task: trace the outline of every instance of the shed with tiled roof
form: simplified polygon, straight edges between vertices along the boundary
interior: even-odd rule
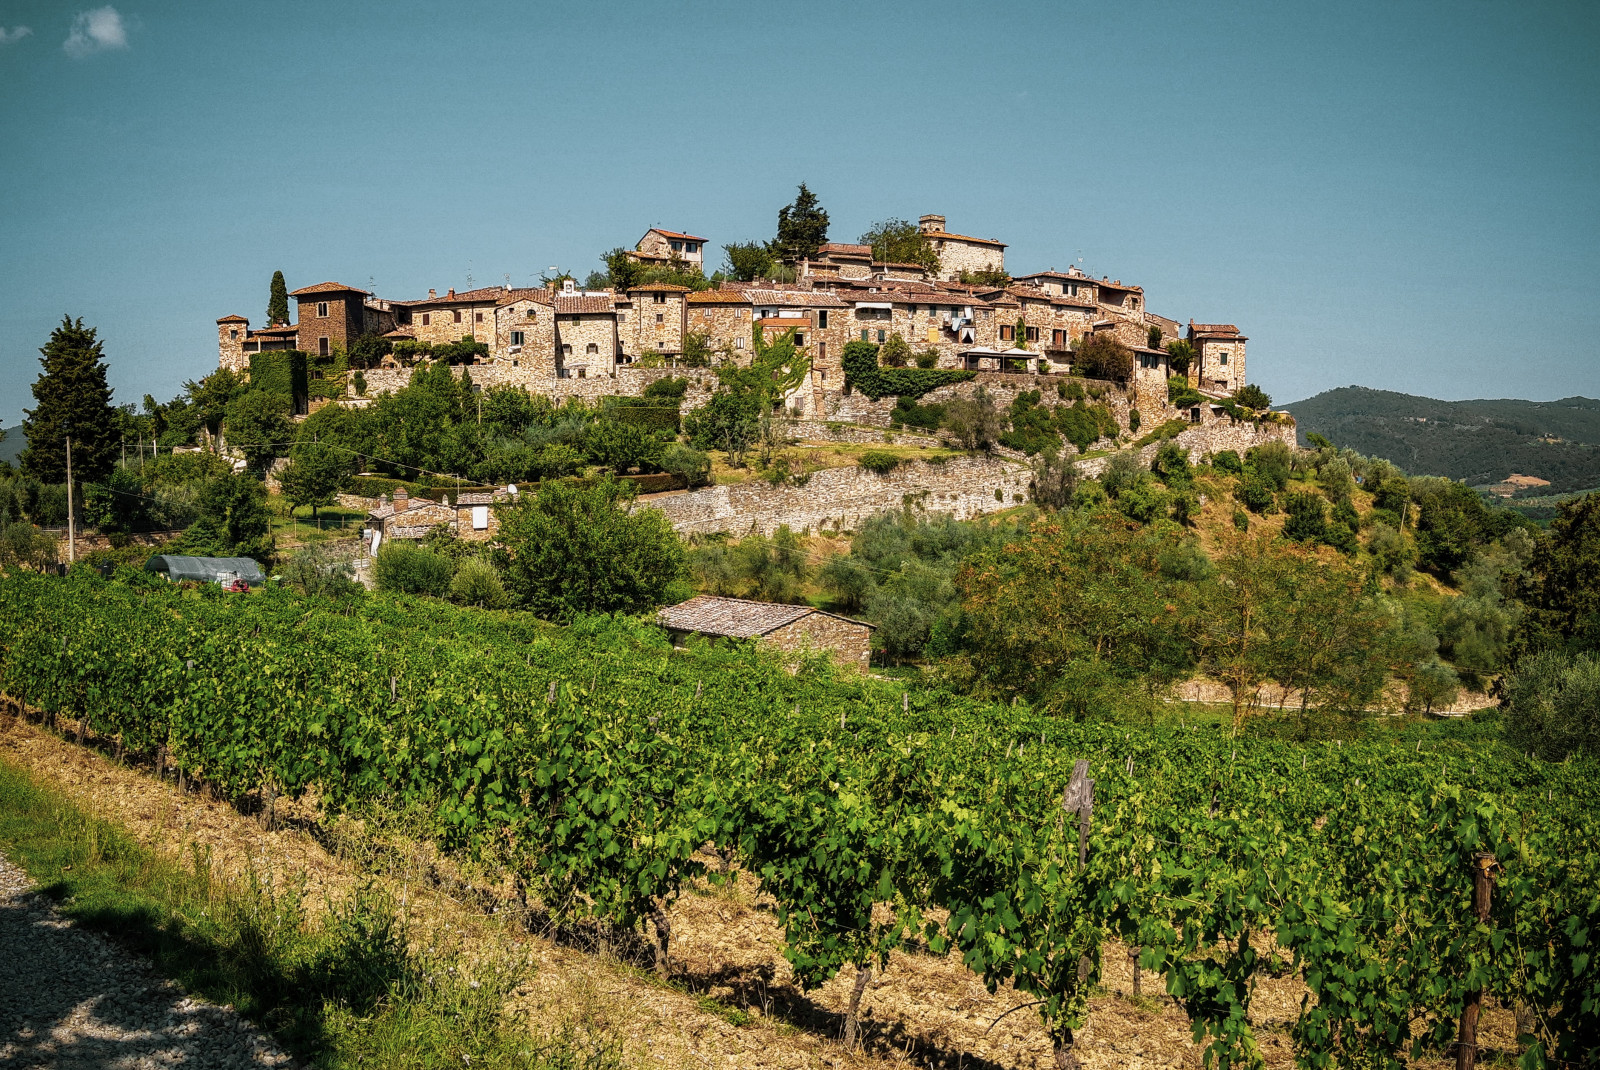
[[[870,660],[872,624],[802,605],[788,605],[709,595],[701,595],[675,606],[664,608],[657,614],[657,622],[671,633],[678,644],[694,633],[714,639],[752,639],[788,654],[810,650],[827,651],[838,663],[866,668]]]

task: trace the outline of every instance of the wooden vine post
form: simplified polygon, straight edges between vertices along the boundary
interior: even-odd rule
[[[1476,1034],[1482,999],[1482,989],[1478,988],[1468,991],[1460,1020],[1456,1056],[1456,1070],[1472,1070],[1477,1064],[1477,1047]],[[1490,910],[1495,879],[1494,871],[1497,861],[1492,853],[1478,852],[1473,855],[1471,863],[1472,890],[1472,906],[1475,919],[1479,924],[1487,924],[1490,919]]]
[[[1074,761],[1072,776],[1062,798],[1062,811],[1076,815],[1078,838],[1078,867],[1081,871],[1087,864],[1088,839],[1092,824],[1094,780],[1088,776],[1089,762],[1085,758]],[[1075,1070],[1080,1065],[1073,1049],[1075,1044],[1072,1027],[1064,1025],[1051,1025],[1054,1062],[1057,1070]],[[1077,971],[1077,983],[1080,987],[1087,981],[1092,965],[1090,957],[1086,954],[1080,956]]]

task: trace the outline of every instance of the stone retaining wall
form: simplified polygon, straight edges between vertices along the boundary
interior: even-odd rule
[[[788,437],[798,439],[863,445],[876,444],[938,448],[944,441],[936,436],[910,432],[894,432],[864,425],[806,420],[791,420],[786,425]]]
[[[946,462],[911,461],[882,476],[855,466],[817,471],[802,485],[773,486],[763,480],[641,497],[640,505],[662,510],[679,533],[770,534],[784,524],[795,530],[852,530],[869,517],[908,505],[931,512],[949,513],[959,519],[968,519],[1028,501],[1031,469],[1025,465],[982,455],[949,458]]]

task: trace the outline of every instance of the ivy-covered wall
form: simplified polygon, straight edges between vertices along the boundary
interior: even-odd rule
[[[249,381],[252,387],[292,399],[307,397],[307,353],[295,350],[279,350],[256,353],[250,356]]]
[[[976,372],[961,370],[906,368],[882,368],[878,360],[878,345],[868,342],[854,341],[844,346],[841,363],[848,383],[874,401],[888,395],[916,398],[942,386],[968,381],[975,377]]]

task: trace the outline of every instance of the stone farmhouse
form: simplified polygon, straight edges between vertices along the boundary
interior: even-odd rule
[[[1129,400],[1147,412],[1165,407],[1169,357],[1161,347],[1148,345],[1151,328],[1159,328],[1165,342],[1180,337],[1180,321],[1149,312],[1142,287],[1076,269],[1039,271],[996,283],[960,282],[960,277],[1005,272],[1005,242],[949,232],[944,215],[922,215],[919,226],[940,256],[939,270],[874,261],[870,246],[830,242],[796,266],[796,282],[723,282],[719,288],[695,291],[668,284],[644,284],[625,291],[579,289],[570,279],[556,289],[491,287],[409,300],[384,300],[362,289],[331,281],[295,290],[299,322],[253,330],[242,315],[218,319],[220,366],[244,373],[254,353],[291,349],[325,356],[365,335],[439,344],[471,338],[488,346],[489,356],[471,371],[478,386],[515,385],[556,398],[638,395],[651,381],[673,373],[691,336],[729,360],[748,364],[755,330],[768,340],[793,330],[797,347],[810,361],[810,376],[787,401],[801,418],[832,418],[852,395],[842,369],[843,348],[851,341],[885,342],[897,334],[933,366],[1001,374],[1066,372],[1076,345],[1089,334],[1109,331],[1136,353]],[[1200,393],[1221,399],[1246,384],[1246,338],[1235,325],[1188,322],[1187,336],[1197,351],[1188,378]],[[652,227],[630,255],[644,262],[703,266],[706,238]],[[367,397],[405,384],[405,368],[366,371]]]

